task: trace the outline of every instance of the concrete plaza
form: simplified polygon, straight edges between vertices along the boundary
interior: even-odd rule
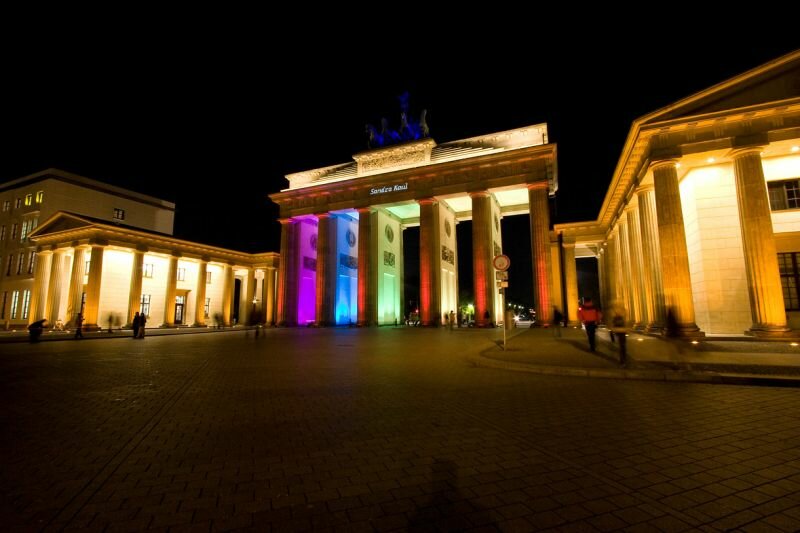
[[[128,338],[0,345],[3,465],[1,479],[0,521],[6,530],[195,531],[251,529],[256,531],[531,530],[640,531],[724,530],[797,531],[800,524],[800,394],[793,388],[544,376],[475,366],[475,357],[493,353],[499,331],[465,330],[381,329],[272,329],[255,338],[253,332],[152,336],[142,341]],[[524,334],[514,342],[536,344],[537,335]]]

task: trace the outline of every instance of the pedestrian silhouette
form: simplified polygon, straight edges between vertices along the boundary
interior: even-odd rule
[[[610,312],[611,317],[610,332],[616,337],[620,356],[620,366],[627,366],[628,362],[626,347],[627,342],[626,317],[625,308],[618,303],[613,303]]]
[[[596,351],[596,332],[597,324],[602,320],[602,313],[596,308],[595,308],[591,298],[588,297],[584,299],[584,306],[579,307],[578,316],[586,331],[589,343],[589,347],[592,352]]]
[[[138,337],[139,329],[141,322],[141,317],[139,312],[137,311],[134,316],[133,320],[132,321],[132,335],[134,339]]]
[[[553,306],[553,337],[562,337],[561,328],[563,324],[564,317],[560,310],[557,306]]]
[[[143,339],[145,335],[145,325],[147,320],[147,316],[143,313],[140,315],[140,319],[138,333],[137,338]]]
[[[82,313],[78,313],[75,320],[76,329],[74,338],[76,339],[80,338],[83,338],[82,329],[82,327],[84,320]]]

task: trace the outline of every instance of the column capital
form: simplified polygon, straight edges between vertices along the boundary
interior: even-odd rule
[[[317,218],[320,219],[327,219],[331,218],[332,214],[333,213],[327,212],[322,212],[324,213],[320,213],[316,214]]]
[[[626,214],[634,210],[638,210],[638,199],[636,195],[633,195],[627,205],[624,207],[623,212]]]
[[[416,199],[417,203],[421,205],[433,205],[439,202],[438,201],[435,197],[427,197],[429,198]]]
[[[149,251],[149,247],[145,245],[137,245],[135,249],[136,252],[144,253],[148,253]]]
[[[292,224],[297,222],[294,218],[279,218],[278,221],[281,225],[287,225]]]
[[[50,250],[39,250],[41,251],[37,251],[37,255],[42,256],[52,255],[54,251]]]
[[[548,185],[549,184],[545,181],[540,181],[532,183],[528,183],[527,182],[526,187],[529,191],[534,190],[543,189],[547,189]]]
[[[635,190],[636,194],[638,195],[646,193],[652,191],[654,191],[654,184],[652,183],[648,183],[644,184],[640,184]]]
[[[488,191],[484,190],[482,191],[476,191],[470,192],[468,193],[471,198],[487,198],[491,195]]]
[[[92,239],[89,244],[92,249],[97,248],[105,248],[109,244],[107,240],[99,239]]]
[[[375,211],[376,210],[372,207],[361,207],[356,209],[359,214],[360,215],[365,214],[369,214]]]
[[[182,253],[174,250],[173,249],[170,253],[170,257],[178,259],[183,257]]]
[[[651,161],[649,167],[650,170],[654,171],[661,168],[670,168],[677,169],[679,161],[676,159],[670,158],[668,159],[663,159]]]
[[[576,247],[576,243],[574,242],[568,242],[564,241],[563,243],[562,241],[562,247],[566,249],[573,249]]]
[[[764,145],[752,145],[750,146],[740,147],[732,149],[729,153],[729,156],[735,159],[746,156],[751,154],[760,156],[764,149]]]

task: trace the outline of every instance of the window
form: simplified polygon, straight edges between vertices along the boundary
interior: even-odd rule
[[[10,238],[11,240],[15,240],[17,236],[17,234],[18,224],[14,223],[12,226],[12,229]]]
[[[38,217],[36,217],[32,219],[29,224],[29,233],[33,231],[38,225]]]
[[[32,274],[34,270],[34,266],[36,257],[36,253],[35,251],[31,251],[29,255],[28,274]]]
[[[4,319],[5,317],[5,309],[7,301],[8,292],[4,290],[2,298],[2,306],[0,306],[0,319]]]
[[[209,317],[210,305],[211,298],[207,298],[205,299],[204,310],[204,317],[207,318]]]
[[[151,295],[147,294],[142,294],[141,298],[140,307],[140,313],[146,316],[149,316]]]
[[[27,194],[25,197],[25,205],[28,206],[32,205],[33,201],[33,194]]]
[[[85,262],[85,266],[84,275],[88,275],[90,274],[91,266],[91,262],[90,260]]]
[[[212,274],[211,272],[207,272],[206,275],[206,282],[207,284],[211,284],[212,282]]]
[[[177,271],[177,280],[180,281],[185,281],[185,268],[178,268]]]
[[[13,291],[12,296],[11,306],[10,313],[10,319],[17,319],[17,309],[19,298],[19,291]]]
[[[16,273],[18,274],[18,275],[22,273],[23,270],[25,257],[24,252],[20,252],[18,256],[18,264]]]
[[[28,221],[23,221],[20,235],[20,239],[23,240],[26,238],[28,230]]]
[[[774,211],[800,208],[800,180],[794,178],[793,180],[773,181],[767,183],[769,199],[771,208]]]
[[[3,203],[3,212],[6,212],[10,210],[11,208],[11,204],[10,200],[5,200]]]
[[[43,201],[43,197],[44,193],[43,191],[39,191],[36,193],[36,197],[35,200],[37,204],[41,204]]]
[[[31,291],[29,290],[24,290],[23,292],[22,315],[21,319],[27,319],[29,310],[30,303],[30,299]]]
[[[116,220],[125,220],[125,210],[117,208],[113,208],[113,218]]]
[[[0,241],[5,239],[6,227],[5,225],[1,226],[0,227]]]
[[[143,267],[143,277],[150,278],[154,277],[153,276],[153,264],[144,264]]]
[[[798,270],[798,262],[800,262],[800,252],[791,252],[787,253],[778,253],[778,260],[785,307],[786,311],[795,310],[800,310],[800,299],[798,292],[800,272]]]
[[[14,256],[11,253],[8,257],[8,259],[6,271],[6,276],[10,276],[13,263]]]
[[[22,204],[22,200],[21,198],[17,198],[15,202],[15,208],[20,208]]]

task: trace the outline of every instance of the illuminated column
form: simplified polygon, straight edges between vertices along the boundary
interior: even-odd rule
[[[626,216],[622,214],[618,222],[619,249],[620,257],[620,287],[622,294],[622,303],[627,311],[626,315],[626,319],[629,325],[636,323],[637,308],[633,290],[633,273],[631,251],[631,246]]]
[[[549,236],[550,224],[547,183],[541,182],[528,185],[529,199],[529,214],[531,229],[531,242],[532,264],[534,277],[533,281],[534,293],[534,306],[537,316],[537,321],[544,324],[550,324],[552,317],[552,305],[550,293],[550,257],[549,250],[550,240]]]
[[[75,318],[78,313],[82,312],[81,306],[83,298],[84,288],[85,266],[86,261],[85,254],[86,247],[80,246],[76,246],[74,249],[67,306],[67,324],[71,326],[74,325]]]
[[[472,205],[473,281],[475,300],[475,322],[478,327],[488,327],[492,325],[496,310],[494,308],[496,286],[494,278],[493,257],[493,246],[491,232],[492,219],[491,212],[491,197],[487,191],[470,193]]]
[[[257,298],[255,290],[255,271],[252,267],[247,269],[246,285],[241,298],[245,301],[240,303],[245,303],[239,307],[242,311],[239,323],[243,325],[252,325],[253,313],[257,304]]]
[[[635,327],[639,329],[645,328],[649,321],[644,300],[642,246],[637,202],[634,198],[625,210],[625,215],[627,219],[627,233],[630,259],[631,277],[629,281],[631,290],[631,298],[634,305],[631,318],[633,319]]]
[[[441,281],[440,256],[439,216],[438,201],[434,198],[417,200],[420,206],[420,304],[421,325],[436,327],[440,325],[442,316],[440,306]]]
[[[318,214],[318,220],[316,274],[316,302],[315,319],[318,326],[335,326],[334,307],[336,264],[332,259],[332,253],[335,254],[335,246],[330,242],[335,239],[335,218],[328,213]]]
[[[222,305],[223,321],[223,325],[227,327],[231,325],[231,320],[233,297],[233,291],[235,286],[233,269],[231,264],[225,264],[223,270],[223,300]]]
[[[579,298],[578,291],[575,251],[575,242],[563,242],[566,290],[567,312],[568,324],[572,326],[579,324],[577,311]]]
[[[696,324],[684,224],[676,164],[672,159],[653,163],[653,170],[658,230],[661,249],[662,279],[667,309],[672,312],[675,320],[676,334],[680,336],[704,336]]]
[[[134,253],[129,294],[129,313],[127,319],[127,324],[132,324],[135,313],[140,310],[141,302],[141,296],[143,273],[143,266],[144,250],[136,249]]]
[[[608,239],[607,256],[607,262],[608,270],[607,274],[608,284],[607,294],[608,298],[604,305],[608,308],[615,302],[621,300],[618,274],[620,261],[619,256],[619,241],[616,227],[609,235]]]
[[[51,251],[43,251],[36,254],[33,291],[31,297],[28,318],[29,324],[46,317],[46,310],[48,290],[48,286],[50,275],[52,258],[53,254]]]
[[[655,196],[653,185],[640,186],[637,191],[642,252],[643,280],[643,288],[644,302],[648,319],[647,331],[663,331],[665,320],[665,303],[662,283],[660,249],[657,232],[658,226],[656,213]]]
[[[175,320],[176,299],[177,289],[177,274],[178,256],[172,254],[169,259],[164,310],[164,321],[163,326],[170,327],[174,327],[175,325],[174,318]]]
[[[266,286],[266,298],[265,307],[266,313],[265,320],[265,324],[269,325],[273,325],[275,321],[274,313],[275,309],[276,275],[276,269],[269,266],[266,270],[265,280]]]
[[[84,310],[84,329],[89,330],[94,330],[99,329],[98,324],[99,302],[103,267],[104,245],[95,244],[91,245],[90,264],[90,271],[88,275],[88,281],[86,289],[86,296]]]
[[[605,243],[600,244],[597,256],[598,268],[598,277],[599,289],[601,301],[599,307],[605,307],[607,300],[607,294],[608,282],[606,277],[607,271],[606,261],[607,257],[606,251],[603,247]]]
[[[209,258],[203,257],[198,262],[198,273],[196,282],[195,299],[195,320],[193,326],[196,327],[205,327],[205,307],[208,266],[208,262]]]
[[[370,208],[359,208],[358,261],[358,326],[370,326],[377,325],[377,279],[375,263],[375,252],[373,248],[373,226],[377,219],[377,213]]]
[[[43,316],[49,321],[51,326],[54,325],[59,318],[62,292],[65,275],[65,261],[66,257],[64,249],[54,251],[52,259],[48,290],[48,299],[46,311]]]
[[[749,332],[758,336],[776,336],[785,335],[788,331],[779,268],[771,218],[771,211],[761,161],[761,147],[750,147],[733,152],[738,205],[753,324]]]
[[[298,296],[297,283],[297,222],[291,219],[280,219],[281,227],[281,247],[278,278],[277,313],[277,321],[279,326],[297,326],[297,300]]]

